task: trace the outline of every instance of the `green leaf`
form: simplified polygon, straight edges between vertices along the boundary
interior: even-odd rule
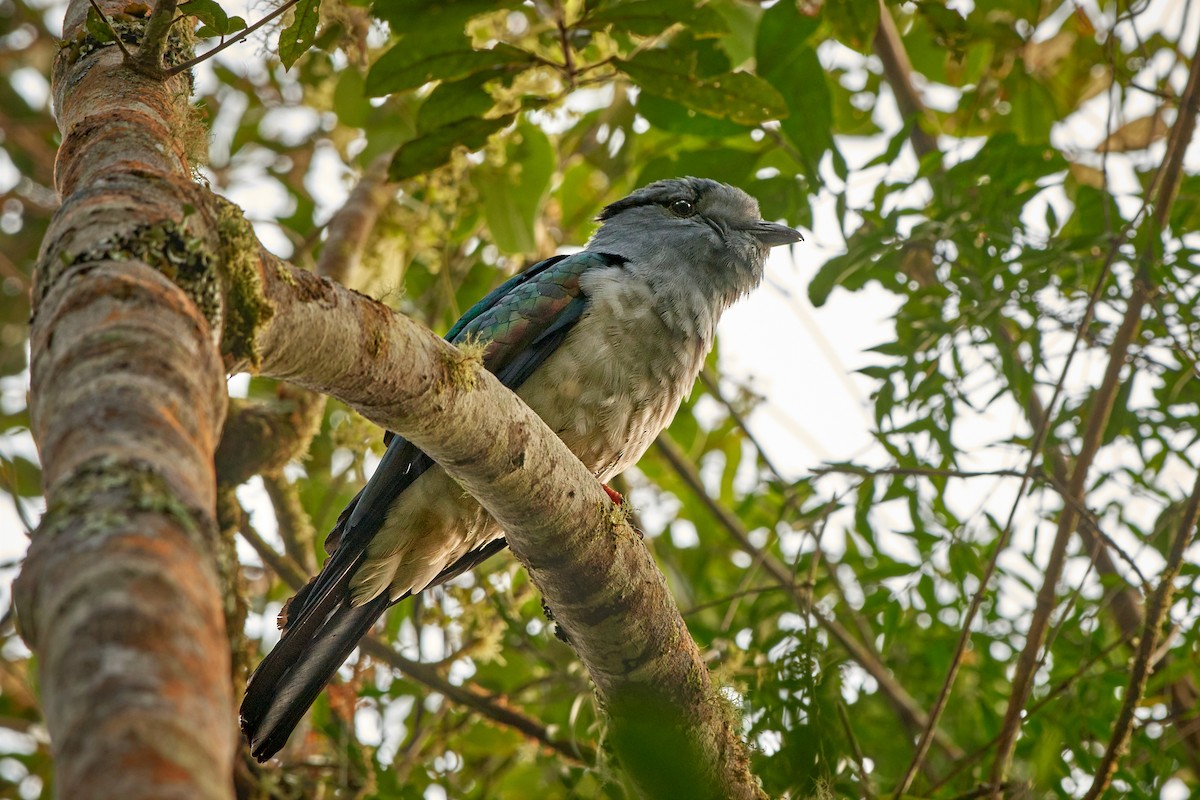
[[[673,178],[682,175],[703,175],[710,178],[735,185],[743,185],[750,179],[760,156],[759,151],[720,147],[711,147],[698,150],[680,152],[650,160],[639,174],[637,183],[641,185],[664,178]]]
[[[281,31],[279,42],[279,57],[285,68],[290,69],[297,59],[311,47],[315,39],[319,16],[320,0],[300,0],[294,10],[293,22]]]
[[[399,148],[389,165],[389,180],[396,181],[407,179],[439,167],[448,161],[455,148],[461,145],[473,151],[483,146],[491,134],[503,128],[512,121],[512,115],[494,119],[466,119],[440,128],[406,143]]]
[[[111,28],[104,18],[101,17],[94,7],[89,7],[85,22],[85,27],[89,35],[97,41],[103,44],[109,43],[115,41]]]
[[[1059,120],[1054,96],[1043,84],[1021,71],[1015,71],[1005,83],[1005,90],[1011,105],[1011,128],[1022,142],[1036,144],[1048,143],[1051,128]]]
[[[219,35],[224,35],[227,31],[229,19],[226,13],[215,0],[189,0],[178,5],[177,9],[180,14],[193,16],[205,25],[209,27]]]
[[[338,76],[333,95],[333,107],[341,124],[351,127],[365,127],[370,119],[372,107],[365,95],[364,80],[360,72],[355,69],[346,69]]]
[[[546,136],[538,127],[522,120],[509,138],[503,165],[485,165],[474,172],[472,179],[483,203],[485,218],[493,240],[502,251],[519,254],[530,253],[536,249],[535,229],[556,165],[555,149]]]
[[[467,22],[473,17],[500,10],[517,8],[522,5],[521,0],[442,0],[432,3],[427,0],[380,0],[372,5],[372,15],[388,23],[394,33],[399,34],[417,33],[421,36],[440,36],[453,33],[461,34]]]
[[[746,134],[746,126],[700,113],[681,104],[653,95],[644,93],[637,99],[637,111],[654,127],[672,133],[710,138],[720,138]]]
[[[826,3],[823,7],[824,16],[832,27],[836,37],[840,42],[864,53],[870,53],[875,32],[879,25],[880,15],[878,0],[839,0],[839,2]]]
[[[456,34],[442,37],[405,37],[381,57],[370,69],[366,82],[367,95],[378,96],[417,88],[433,80],[454,81],[479,73],[500,74],[527,67],[535,61],[532,55],[509,45],[500,44],[489,50],[475,50],[464,35]]]
[[[704,114],[749,125],[786,117],[788,113],[783,97],[764,80],[748,73],[727,73],[706,78],[698,76],[694,57],[666,50],[648,50],[630,60],[617,59],[615,65],[632,78],[645,92],[677,102]]]
[[[469,117],[482,117],[495,105],[491,95],[482,86],[492,77],[485,72],[458,81],[441,83],[432,91],[419,108],[417,115],[417,127],[419,132],[425,133]]]
[[[10,458],[6,457],[0,457],[0,468],[3,472],[3,483],[0,483],[4,488],[19,497],[35,497],[40,495],[42,491],[41,470],[39,465],[22,456],[17,455]]]
[[[697,6],[693,0],[633,0],[606,7],[581,19],[575,27],[593,30],[601,30],[612,27],[621,32],[644,36],[656,35],[675,24],[681,24],[697,38],[721,36],[730,31],[722,16],[706,5]]]
[[[722,16],[730,32],[716,40],[718,44],[728,56],[734,65],[743,66],[755,56],[755,44],[760,23],[764,12],[762,7],[755,3],[746,3],[741,0],[709,0],[709,7]]]
[[[822,156],[834,146],[831,134],[833,127],[832,97],[823,68],[813,47],[806,44],[817,28],[817,21],[798,12],[794,3],[781,2],[766,12],[760,26],[756,52],[759,75],[774,87],[786,101],[790,113],[781,121],[781,129],[800,155],[806,172],[815,177]]]

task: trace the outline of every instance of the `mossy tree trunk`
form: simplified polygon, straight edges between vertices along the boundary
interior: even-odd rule
[[[229,798],[235,739],[229,657],[215,560],[213,452],[226,410],[225,373],[212,323],[221,306],[212,268],[217,254],[182,223],[198,194],[179,133],[187,118],[188,78],[154,81],[124,66],[116,47],[88,51],[89,40],[79,35],[88,4],[75,2],[66,16],[66,43],[54,66],[55,99],[62,139],[55,177],[62,202],[42,247],[33,298],[31,421],[42,459],[47,508],[15,590],[22,632],[38,656],[42,701],[57,760],[56,793],[63,798]]]

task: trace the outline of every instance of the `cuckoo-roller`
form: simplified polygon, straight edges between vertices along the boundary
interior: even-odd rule
[[[768,249],[801,240],[797,230],[761,219],[756,201],[740,189],[708,179],[687,178],[657,181],[606,207],[599,216],[600,226],[583,251],[544,260],[507,281],[466,312],[445,337],[452,342],[484,341],[484,365],[538,414],[602,483],[634,464],[671,419],[694,382],[712,346],[719,317],[733,302],[759,285]],[[241,708],[241,726],[258,761],[277,753],[316,696],[389,605],[459,575],[505,547],[501,527],[430,458],[400,436],[389,435],[387,449],[372,477],[341,514],[325,545],[330,555],[319,574],[294,596],[281,615],[282,638],[251,676]]]

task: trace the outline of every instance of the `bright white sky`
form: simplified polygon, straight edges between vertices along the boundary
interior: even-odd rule
[[[814,227],[790,253],[778,248],[769,261],[765,286],[727,313],[721,327],[720,348],[723,368],[730,377],[747,382],[767,400],[750,418],[752,430],[784,472],[797,477],[823,461],[877,460],[884,463],[869,434],[871,381],[853,371],[879,360],[867,350],[893,338],[889,320],[898,300],[877,286],[852,294],[835,290],[826,306],[815,310],[807,300],[807,283],[824,260],[845,250],[831,194],[825,191],[814,209]],[[1099,164],[1093,149],[1104,138],[1109,106],[1103,93],[1054,130],[1054,144],[1089,164]],[[262,165],[247,162],[235,170],[226,194],[245,208],[252,219],[267,219],[284,208],[285,194],[263,178]],[[1016,482],[981,478],[973,482],[951,481],[955,507],[964,517],[985,508],[1003,517],[1011,503]],[[341,204],[352,178],[329,148],[318,152],[308,184],[326,215]],[[885,133],[882,137],[842,139],[838,142],[851,166],[864,165],[882,151],[901,121],[890,94],[885,91],[874,108],[875,120]],[[1158,30],[1184,31],[1181,42],[1195,42],[1200,12],[1183,19],[1191,4],[1175,0],[1153,0],[1137,22],[1142,35]],[[984,445],[1026,428],[1017,407],[1000,402],[962,428],[961,441]],[[851,174],[850,208],[868,202],[877,182],[885,176],[893,181],[915,173],[915,159],[907,148],[896,163]],[[1116,194],[1131,192],[1137,185],[1131,164],[1161,161],[1164,147],[1161,142],[1140,155],[1111,157],[1108,167]],[[0,561],[20,557],[28,543],[9,502],[0,501]],[[266,47],[262,39],[236,45],[218,56],[223,65],[240,72],[261,61]],[[996,448],[981,449],[963,464],[964,468],[1024,467],[1024,454]],[[303,110],[271,112],[263,123],[307,137],[313,130],[312,116]],[[822,63],[863,70],[867,59],[835,44],[820,49]],[[1152,97],[1136,92],[1115,117],[1115,126],[1154,111]],[[31,71],[18,79],[25,96],[44,103],[49,96],[45,79]],[[0,405],[22,404],[28,378],[0,382]],[[1083,358],[1071,375],[1075,390],[1094,382],[1101,362]],[[221,3],[229,11],[253,22],[264,13],[265,3],[234,0]],[[934,108],[954,104],[957,95],[949,87],[925,86],[926,99]],[[271,224],[257,227],[263,242],[286,255],[291,246]],[[1035,34],[1034,39],[1048,38],[1074,6],[1066,2]],[[1010,585],[1004,593],[1014,613],[1032,604],[1026,591]],[[0,440],[3,453],[34,453],[28,436]],[[943,148],[958,159],[971,155],[978,143],[944,139]],[[900,557],[915,556],[904,537],[882,535],[881,540]],[[228,144],[229,118],[214,121],[214,148],[218,152]],[[1065,220],[1069,206],[1058,190],[1048,190],[1039,202],[1053,204]],[[1152,86],[1170,65],[1152,62],[1138,81]],[[1017,551],[1034,547],[1033,525],[1018,530],[1014,544]],[[1200,145],[1194,144],[1185,159],[1188,173],[1200,172]],[[16,180],[12,165],[0,159],[0,187]],[[1036,578],[1022,557],[1013,557],[1004,566]],[[209,62],[198,69],[198,86],[211,86],[214,80]],[[1177,93],[1183,89],[1184,69],[1177,66],[1171,74]],[[255,518],[270,533],[269,511],[260,511]],[[1078,3],[1095,19],[1100,18],[1095,2]],[[826,164],[822,176],[831,187],[839,185]],[[1191,484],[1191,474],[1180,468],[1178,484]],[[1116,532],[1117,537],[1137,553],[1137,542]],[[1151,572],[1160,566],[1155,556],[1144,554]],[[26,512],[36,519],[38,503],[27,503]],[[243,498],[262,509],[251,489]],[[876,519],[886,529],[888,510]],[[969,10],[970,0],[953,5]],[[1128,27],[1119,34],[1130,40]],[[1040,209],[1029,219],[1042,219]],[[1082,578],[1078,571],[1066,580]],[[12,569],[0,572],[11,579]]]

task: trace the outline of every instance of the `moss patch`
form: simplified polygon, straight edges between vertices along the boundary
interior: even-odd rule
[[[483,368],[484,355],[490,343],[481,339],[469,336],[462,341],[455,343],[455,349],[444,351],[441,356],[447,386],[469,391],[476,389],[480,372]]]
[[[274,307],[265,294],[259,269],[259,245],[250,224],[236,205],[217,197],[217,230],[220,240],[220,251],[216,260],[224,288],[225,303],[222,350],[238,363],[245,363],[256,369],[261,362],[261,355],[257,348],[258,333],[274,315]]]
[[[200,539],[201,528],[193,512],[175,496],[159,475],[145,464],[121,461],[114,456],[103,456],[81,465],[70,479],[58,487],[38,529],[38,536],[59,533],[82,539],[114,532],[124,532],[124,525],[134,513],[144,512],[164,514],[175,518],[186,532]]]
[[[220,291],[211,254],[201,240],[188,234],[184,226],[170,219],[138,226],[105,240],[73,259],[73,264],[103,261],[140,261],[157,270],[183,290],[214,328],[219,324],[221,312]]]
[[[89,10],[87,21],[72,38],[62,42],[68,65],[72,65],[82,58],[106,47],[115,47],[118,37],[128,50],[140,47],[150,12],[149,6],[138,1],[127,5],[125,11],[106,15],[108,24],[99,18],[94,10]],[[163,68],[169,68],[187,62],[195,56],[196,35],[191,26],[183,25],[173,25],[170,30],[163,56]],[[189,73],[189,85],[192,79]]]

